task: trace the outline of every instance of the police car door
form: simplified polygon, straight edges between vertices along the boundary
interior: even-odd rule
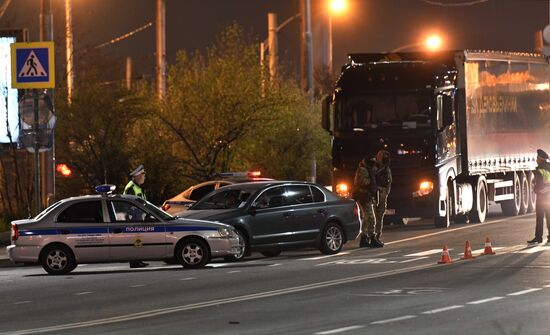
[[[165,257],[166,252],[165,229],[164,224],[160,222],[134,203],[124,200],[112,200],[107,202],[110,218],[109,231],[109,235],[111,243],[110,250],[111,259],[116,260],[136,260],[161,259]]]
[[[78,202],[74,202],[70,204],[57,215],[56,220],[57,235],[60,241],[70,246],[74,252],[77,262],[100,262],[109,260],[109,247],[108,227],[104,220],[104,213],[101,200],[83,200]]]

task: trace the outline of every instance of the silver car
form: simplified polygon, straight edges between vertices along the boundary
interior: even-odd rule
[[[12,221],[12,244],[6,248],[11,261],[21,263],[40,263],[49,274],[67,274],[81,263],[122,262],[137,260],[165,260],[169,262],[176,261],[187,268],[203,268],[212,258],[232,256],[240,252],[239,239],[232,226],[209,221],[176,218],[143,199],[129,195],[97,195],[93,196],[82,196],[65,199],[53,204],[33,219]]]

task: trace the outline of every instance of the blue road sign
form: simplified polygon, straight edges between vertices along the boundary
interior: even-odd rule
[[[12,88],[53,88],[55,84],[54,53],[54,46],[53,42],[33,42],[31,43],[15,43],[11,44],[12,67]]]

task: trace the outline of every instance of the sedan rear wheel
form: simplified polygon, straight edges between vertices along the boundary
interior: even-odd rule
[[[76,263],[75,258],[72,252],[68,247],[61,245],[52,245],[43,250],[40,259],[41,264],[45,271],[53,275],[61,275],[66,274],[72,271],[76,267]]]
[[[191,238],[187,239],[180,243],[177,254],[178,260],[181,265],[186,268],[201,268],[205,266],[210,260],[211,256],[210,251],[207,245],[204,241],[197,238]]]
[[[321,238],[321,242],[320,251],[324,254],[335,254],[341,251],[344,243],[344,233],[341,227],[335,223],[331,222],[326,225],[323,231]]]

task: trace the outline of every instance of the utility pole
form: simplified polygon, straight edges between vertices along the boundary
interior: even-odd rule
[[[65,26],[66,34],[66,55],[67,77],[67,101],[69,105],[72,103],[75,76],[74,71],[74,55],[73,44],[72,21],[72,0],[65,0],[65,10],[66,28]]]
[[[303,90],[308,93],[312,102],[314,93],[313,86],[313,52],[312,43],[311,20],[311,7],[310,0],[301,0],[300,3],[301,29],[301,85]]]
[[[268,13],[268,39],[269,61],[269,68],[271,81],[275,78],[277,74],[278,62],[278,39],[277,32],[278,34],[277,23],[277,14],[273,13]]]
[[[165,0],[157,0],[156,3],[156,66],[157,88],[157,95],[159,99],[163,99],[165,95],[166,90],[165,73],[166,46],[165,37]]]
[[[127,57],[126,60],[126,86],[127,90],[131,90],[132,84],[132,59],[131,57]]]

